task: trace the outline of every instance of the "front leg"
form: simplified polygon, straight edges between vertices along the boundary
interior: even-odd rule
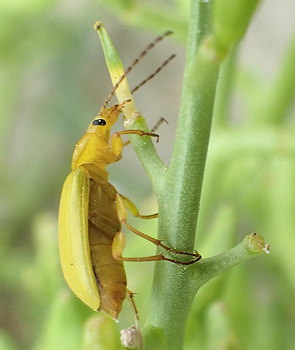
[[[111,152],[112,152],[114,156],[116,161],[121,159],[122,157],[122,151],[123,147],[130,143],[128,142],[123,143],[123,141],[121,137],[121,135],[128,135],[133,134],[141,136],[141,137],[146,136],[153,137],[157,137],[157,143],[159,139],[159,135],[149,132],[145,132],[141,130],[125,130],[114,133],[111,137],[110,143],[111,145]]]
[[[110,145],[111,143],[111,152],[112,152],[115,159],[115,161],[120,160],[122,157],[122,150],[124,146],[123,145],[123,141],[119,133],[116,133],[111,136]]]

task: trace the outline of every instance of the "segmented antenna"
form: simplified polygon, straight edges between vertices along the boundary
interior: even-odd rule
[[[131,94],[132,94],[136,91],[147,82],[150,80],[162,70],[170,61],[176,57],[176,56],[177,55],[173,54],[160,65],[155,71],[140,83],[131,90]]]
[[[135,59],[125,72],[119,79],[112,89],[110,94],[103,104],[103,108],[105,108],[115,93],[117,89],[120,84],[124,79],[128,73],[132,70],[134,66],[136,66],[141,59],[151,50],[154,46],[165,38],[174,33],[171,31],[166,31],[161,35],[159,36],[145,48],[145,50],[141,52],[139,56]]]

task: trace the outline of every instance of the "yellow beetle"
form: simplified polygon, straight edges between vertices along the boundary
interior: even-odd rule
[[[99,114],[91,121],[85,134],[75,146],[72,162],[72,170],[66,179],[62,191],[59,212],[59,249],[62,269],[66,282],[74,293],[87,305],[95,311],[102,311],[112,318],[117,319],[127,292],[132,301],[132,293],[126,289],[126,276],[122,261],[153,261],[166,260],[174,263],[188,265],[200,259],[200,255],[196,253],[187,253],[178,251],[166,246],[162,242],[139,231],[127,224],[127,209],[135,216],[146,219],[156,218],[157,214],[144,216],[140,215],[135,205],[124,196],[118,193],[108,180],[107,165],[122,159],[122,151],[124,144],[120,135],[127,134],[134,134],[144,137],[159,137],[156,134],[139,130],[126,130],[117,132],[110,136],[111,127],[117,120],[122,110],[131,100],[107,108],[110,97],[105,102]],[[146,257],[135,257],[127,258],[121,256],[125,246],[125,239],[121,229],[122,223],[134,233],[175,254],[184,254],[193,256],[192,261],[184,262],[166,257],[162,254]],[[163,36],[156,39],[155,43],[159,41]],[[122,81],[126,74],[117,81]],[[140,55],[145,54],[146,50]]]

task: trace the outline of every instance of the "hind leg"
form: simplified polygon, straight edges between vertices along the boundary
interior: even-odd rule
[[[127,209],[129,209],[135,216],[148,219],[153,218],[157,216],[157,214],[146,216],[140,215],[135,205],[129,200],[125,197],[117,193],[116,197],[116,201],[117,211],[118,217],[121,223],[134,233],[156,245],[161,247],[166,250],[174,254],[178,254],[192,256],[193,258],[192,260],[185,262],[175,259],[168,258],[161,254],[145,257],[122,257],[122,254],[125,247],[126,240],[124,235],[122,232],[118,232],[114,238],[112,247],[113,257],[118,260],[125,261],[161,261],[165,260],[174,263],[182,265],[189,265],[201,259],[201,256],[198,252],[190,253],[177,250],[165,245],[159,240],[152,237],[134,228],[127,223]]]

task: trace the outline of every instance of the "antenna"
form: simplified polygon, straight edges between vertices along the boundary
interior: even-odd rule
[[[120,84],[124,79],[128,73],[132,70],[134,66],[136,66],[139,62],[154,46],[165,38],[174,33],[171,31],[166,31],[161,35],[159,36],[145,48],[146,49],[139,54],[139,55],[132,63],[127,69],[123,75],[122,75],[114,86],[110,94],[106,100],[105,101],[102,108],[105,108],[115,93],[117,89]],[[145,81],[152,79],[150,78]]]
[[[135,91],[136,91],[147,82],[150,80],[162,70],[170,61],[176,57],[176,56],[177,55],[173,54],[160,65],[156,70],[140,83],[131,90],[132,95]]]

